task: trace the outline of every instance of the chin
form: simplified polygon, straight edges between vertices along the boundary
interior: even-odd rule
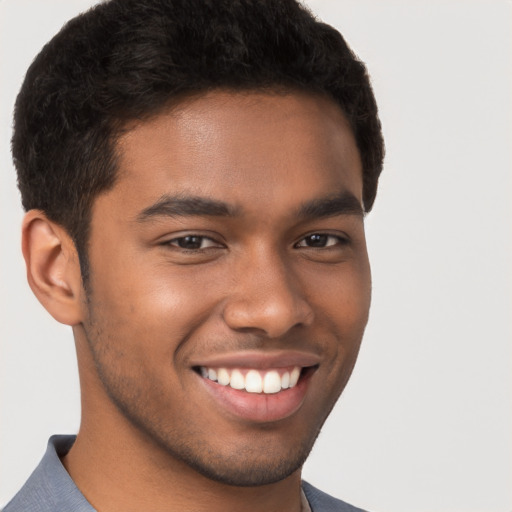
[[[284,480],[301,469],[311,450],[313,443],[306,447],[299,447],[290,454],[262,453],[255,454],[253,450],[246,450],[250,453],[239,452],[235,455],[228,456],[212,453],[199,455],[195,454],[181,454],[180,460],[203,476],[209,479],[226,485],[240,487],[253,487],[269,485]]]

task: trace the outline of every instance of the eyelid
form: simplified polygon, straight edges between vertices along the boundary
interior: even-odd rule
[[[325,249],[341,245],[345,245],[350,242],[350,238],[346,234],[342,233],[337,233],[317,231],[313,231],[301,237],[294,245],[294,247],[302,247],[314,249]],[[329,244],[323,247],[310,247],[306,245],[300,245],[309,237],[311,237],[315,235],[324,236],[328,238],[332,238],[337,239],[337,243],[333,244]]]
[[[200,251],[212,248],[225,248],[225,242],[218,240],[223,237],[203,233],[199,232],[185,232],[180,234],[177,236],[172,236],[172,238],[167,238],[161,241],[159,245],[165,246],[169,246],[176,249],[184,251]],[[192,237],[201,239],[203,241],[207,240],[211,243],[206,246],[208,247],[201,247],[197,249],[190,249],[184,248],[179,246],[177,242],[188,237]]]
[[[196,238],[201,240],[201,244],[200,242],[201,247],[198,249],[188,249],[191,250],[199,250],[211,247],[215,247],[219,246],[218,242],[209,237],[203,236],[191,235],[187,235],[183,237],[178,237],[170,240],[168,243],[172,245],[173,242],[177,242],[184,239],[189,238]],[[206,246],[202,245],[206,242]],[[181,249],[182,247],[177,246]]]

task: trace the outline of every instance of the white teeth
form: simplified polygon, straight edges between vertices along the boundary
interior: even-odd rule
[[[245,380],[243,374],[238,370],[234,370],[231,375],[230,384],[231,387],[238,390],[241,390],[245,388]]]
[[[289,372],[286,372],[282,375],[281,380],[281,385],[283,389],[286,389],[290,387],[290,376]]]
[[[217,379],[219,384],[226,386],[231,383],[230,382],[230,376],[228,372],[225,368],[220,368],[217,373]]]
[[[247,392],[254,393],[261,393],[263,390],[263,385],[261,376],[258,371],[254,370],[250,370],[247,374],[245,380],[245,388]]]
[[[281,389],[281,379],[277,371],[271,371],[266,373],[263,382],[263,389],[264,393],[278,393]]]
[[[268,370],[268,371],[252,369],[248,371],[244,377],[243,370],[237,369],[217,368],[217,369],[201,367],[200,372],[201,376],[210,380],[216,381],[223,386],[229,386],[237,390],[244,390],[250,393],[257,393],[274,394],[286,389],[291,388],[296,386],[301,373],[301,367],[294,367],[292,371],[285,371],[282,375],[276,370]]]
[[[297,384],[300,374],[300,368],[296,367],[292,370],[292,371],[290,375],[290,380],[289,387],[293,387]]]

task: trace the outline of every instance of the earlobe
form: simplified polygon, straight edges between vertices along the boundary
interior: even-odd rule
[[[82,320],[82,297],[83,293],[78,256],[74,244],[64,228],[49,220],[41,210],[30,210],[24,217],[22,231],[22,249],[26,264],[28,282],[35,295],[48,312],[59,322],[69,325],[78,325]]]

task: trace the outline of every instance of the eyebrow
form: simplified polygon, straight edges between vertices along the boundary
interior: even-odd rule
[[[222,201],[198,196],[176,196],[164,195],[156,202],[139,213],[135,219],[139,222],[144,222],[156,217],[177,217],[200,216],[234,217],[240,214],[240,208],[228,204]],[[303,203],[297,211],[297,217],[307,219],[329,217],[339,215],[351,215],[364,216],[364,211],[358,199],[352,194],[348,192],[343,192],[333,197],[319,198]]]
[[[364,210],[359,200],[350,192],[345,191],[337,195],[325,198],[314,199],[314,200],[304,203],[298,210],[298,216],[304,218],[318,218],[329,217],[339,215],[354,215],[364,217]]]
[[[174,196],[164,195],[154,204],[146,208],[136,216],[137,221],[143,222],[155,217],[174,217],[197,216],[212,216],[231,217],[237,215],[237,209],[230,205],[224,202],[198,196]]]

